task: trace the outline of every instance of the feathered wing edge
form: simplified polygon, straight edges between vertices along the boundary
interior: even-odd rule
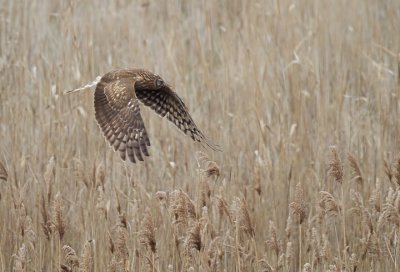
[[[147,132],[140,114],[139,102],[135,97],[125,106],[119,110],[112,107],[104,91],[107,85],[107,84],[100,83],[96,88],[94,96],[95,118],[106,140],[115,151],[119,151],[121,159],[125,161],[127,154],[130,161],[134,163],[137,161],[144,161],[144,156],[150,156],[147,147],[150,146],[150,141],[148,137]]]
[[[158,90],[144,90],[136,89],[136,96],[140,102],[154,110],[159,115],[166,118],[178,128],[181,132],[190,137],[195,141],[200,143],[204,147],[206,146],[215,151],[222,151],[219,145],[215,144],[200,131],[190,115],[186,106],[182,100],[168,85]]]

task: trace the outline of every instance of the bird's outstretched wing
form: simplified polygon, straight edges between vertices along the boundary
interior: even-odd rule
[[[136,160],[143,161],[143,155],[150,156],[146,147],[151,145],[140,112],[139,102],[135,96],[134,85],[136,80],[131,77],[122,78],[119,76],[114,77],[105,74],[96,87],[94,98],[95,116],[98,123],[105,137],[116,151],[119,150],[121,158],[125,160],[127,154],[131,162],[132,160],[135,164]]]
[[[220,150],[219,146],[212,143],[197,127],[189,113],[187,107],[181,99],[169,86],[166,85],[156,90],[136,88],[136,97],[145,105],[149,107],[162,117],[165,117],[179,128],[183,132],[195,141],[205,144],[214,150]]]

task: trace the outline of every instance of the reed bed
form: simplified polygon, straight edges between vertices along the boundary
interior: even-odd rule
[[[245,1],[233,0],[211,1],[80,1],[2,1],[0,12],[0,271],[336,271],[399,271],[400,261],[400,125],[399,119],[400,62],[400,2],[364,0],[311,1]],[[65,96],[63,92],[81,86],[110,70],[122,67],[141,67],[157,73],[173,86],[188,106],[195,121],[207,136],[222,147],[222,153],[204,149],[179,133],[170,123],[143,107],[143,116],[152,144],[147,162],[135,164],[124,163],[105,141],[94,119],[92,91],[88,90]]]

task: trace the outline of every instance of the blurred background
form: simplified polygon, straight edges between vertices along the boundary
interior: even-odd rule
[[[328,271],[394,271],[399,268],[400,177],[399,148],[400,34],[400,1],[324,1],[227,1],[18,1],[0,1],[0,219],[0,271],[35,271],[145,271]],[[65,96],[62,92],[79,87],[116,68],[143,68],[161,75],[181,96],[199,127],[211,140],[222,147],[222,153],[204,149],[176,130],[174,126],[143,107],[143,118],[151,140],[150,156],[144,163],[132,164],[123,162],[106,143],[95,121],[93,107],[93,91],[88,90]],[[153,251],[145,237],[146,222],[152,222],[157,247]],[[193,203],[194,215],[182,223],[176,209],[187,215]],[[68,261],[68,249],[65,245],[76,251],[77,262]],[[191,246],[192,233],[200,235],[200,246]]]

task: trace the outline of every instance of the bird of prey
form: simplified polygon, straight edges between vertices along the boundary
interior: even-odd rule
[[[202,132],[197,127],[189,113],[187,108],[182,100],[160,76],[145,70],[139,69],[121,69],[109,72],[98,78],[90,85],[67,92],[68,93],[84,89],[96,85],[94,97],[95,118],[109,144],[113,147],[115,151],[119,151],[121,158],[125,161],[127,156],[131,162],[143,161],[145,156],[149,156],[148,148],[150,145],[150,141],[140,111],[140,105],[143,104],[149,107],[162,117],[166,117],[170,121],[183,132],[194,140],[208,146],[214,150],[218,150],[220,148],[208,140]]]

